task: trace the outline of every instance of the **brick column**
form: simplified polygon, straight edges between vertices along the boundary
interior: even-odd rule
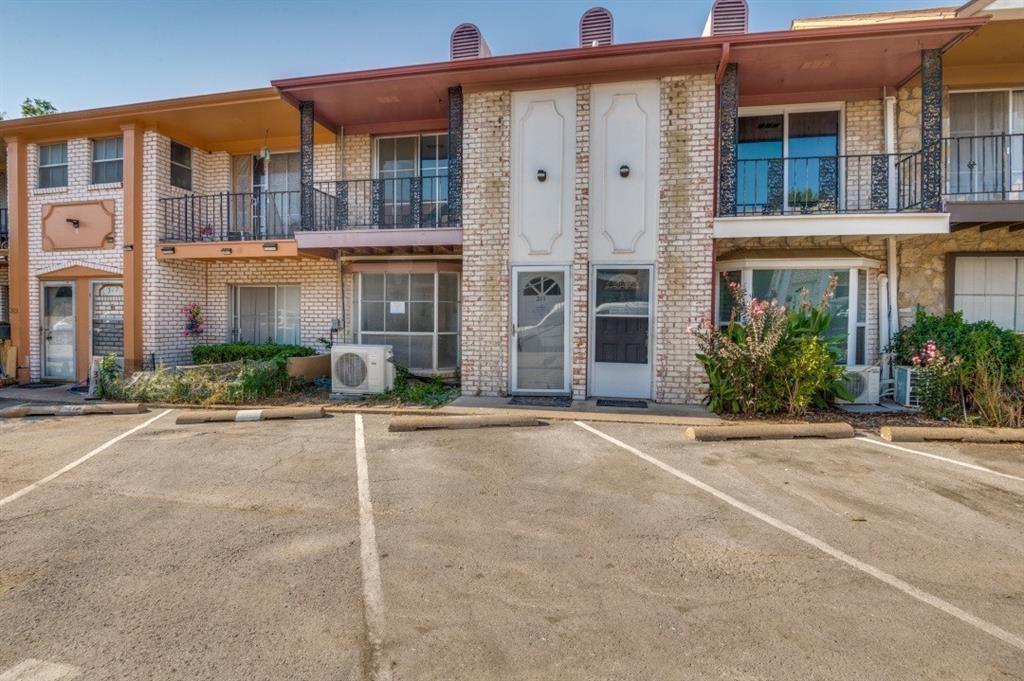
[[[922,50],[921,77],[921,192],[922,210],[940,212],[942,204],[942,152],[941,145],[943,108],[942,104],[943,94],[942,54],[940,49]]]
[[[26,161],[26,142],[18,137],[7,137],[7,148],[8,241],[9,311],[13,343],[17,349],[17,362],[16,377],[19,383],[30,382],[30,326],[28,241],[27,226],[27,203],[28,185]]]
[[[310,101],[302,101],[299,108],[300,114],[300,200],[301,228],[310,229],[314,227],[314,126],[314,103]]]
[[[143,224],[143,131],[135,124],[122,125],[123,143],[123,222],[124,238],[122,274],[123,298],[124,367],[127,372],[142,370],[144,363],[143,330],[143,273],[144,261]]]
[[[576,89],[576,116],[574,246],[571,274],[572,287],[571,298],[571,391],[574,399],[585,399],[587,395],[589,316],[589,246],[590,240],[589,217],[591,90],[590,85],[579,85]]]
[[[449,226],[457,226],[461,224],[462,210],[463,164],[463,109],[464,105],[463,94],[461,86],[457,86],[448,88],[448,127],[449,133],[448,146],[448,204]]]
[[[738,64],[730,63],[726,68],[719,86],[718,123],[719,164],[718,185],[718,214],[723,215],[735,215],[737,208],[737,155],[738,133],[738,107],[739,95]]]

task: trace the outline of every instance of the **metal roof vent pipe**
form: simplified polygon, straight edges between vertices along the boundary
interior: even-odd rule
[[[477,26],[471,23],[463,23],[453,30],[450,40],[450,56],[451,60],[469,59],[487,57],[491,56],[490,49]]]
[[[586,11],[582,16],[579,23],[579,47],[595,47],[611,45],[614,41],[613,29],[614,25],[612,14],[606,9],[602,7],[595,7]]]
[[[710,11],[702,36],[713,36],[748,33],[749,10],[746,0],[715,0]]]

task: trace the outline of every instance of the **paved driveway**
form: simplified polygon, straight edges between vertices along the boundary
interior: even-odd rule
[[[0,507],[0,679],[68,678],[281,679],[1012,679],[1024,676],[1024,454],[1020,447],[927,445],[896,449],[864,440],[687,444],[679,427],[559,422],[535,429],[387,433],[387,418],[340,416],[320,421],[175,426],[169,413]],[[0,498],[7,498],[160,414],[0,422]],[[367,473],[360,499],[359,466]]]

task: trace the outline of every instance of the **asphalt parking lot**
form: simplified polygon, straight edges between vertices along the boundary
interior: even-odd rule
[[[927,444],[899,449],[861,440],[687,443],[676,426],[559,422],[538,428],[387,433],[387,417],[345,415],[317,421],[174,425],[172,412],[143,415],[0,421],[0,680],[71,679],[1017,679],[1024,675],[1024,449],[1019,446]]]

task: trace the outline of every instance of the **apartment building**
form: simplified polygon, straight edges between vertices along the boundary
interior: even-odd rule
[[[1024,325],[1024,268],[1021,243],[1020,115],[1024,68],[1019,10],[970,5],[956,10],[797,21],[790,31],[749,34],[743,0],[717,0],[703,37],[616,45],[611,14],[595,7],[579,20],[579,48],[494,57],[476,25],[455,28],[447,62],[285,79],[266,88],[0,122],[8,153],[10,312],[21,380],[82,380],[91,355],[118,352],[129,368],[187,362],[193,344],[230,340],[318,343],[335,341],[392,344],[397,363],[423,373],[459,371],[467,395],[545,394],[699,402],[705,383],[689,328],[727,309],[721,282],[742,281],[755,295],[789,299],[838,275],[836,331],[847,336],[846,362],[853,365],[875,362],[889,332],[919,304]],[[199,303],[206,321],[202,335],[186,335],[181,306]],[[1011,268],[1018,288],[1003,294]],[[1005,123],[994,121],[1005,99]]]

